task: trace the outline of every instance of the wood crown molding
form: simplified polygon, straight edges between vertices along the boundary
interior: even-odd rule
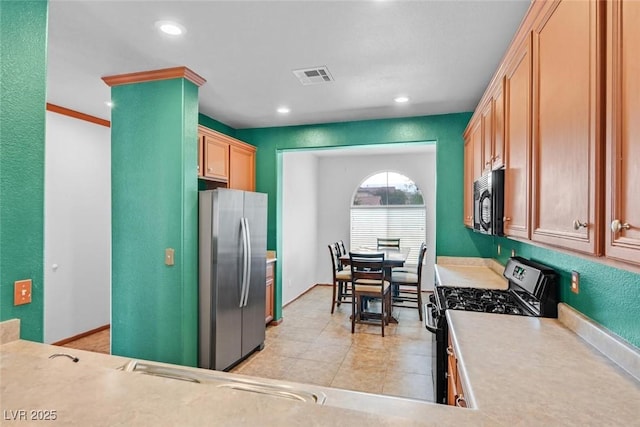
[[[224,141],[232,145],[239,146],[252,151],[257,151],[257,147],[233,137],[220,132],[216,131],[205,126],[198,124],[198,132],[205,135],[220,141]]]
[[[50,103],[46,103],[46,110],[63,115],[82,120],[103,126],[110,128],[110,121],[93,116],[73,110]]]
[[[205,79],[186,67],[182,66],[180,67],[176,67],[163,69],[138,72],[102,77],[102,80],[110,87],[127,84],[170,79],[181,78],[185,78],[200,87],[207,81]]]

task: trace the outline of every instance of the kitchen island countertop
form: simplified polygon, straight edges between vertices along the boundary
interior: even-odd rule
[[[26,420],[41,425],[44,421],[30,420],[31,412],[43,414],[47,411],[55,411],[56,425],[187,426],[194,425],[237,426],[329,426],[375,425],[386,426],[411,425],[490,425],[489,419],[478,411],[466,410],[407,399],[388,397],[334,389],[328,395],[327,403],[323,406],[243,391],[224,389],[172,379],[121,371],[116,369],[131,359],[19,340],[0,345],[0,404],[3,415],[2,424],[11,424],[12,417],[19,417],[25,411]],[[66,357],[48,358],[52,353],[69,352],[81,360],[75,363]],[[15,419],[16,424],[25,426],[24,420]],[[359,409],[346,409],[342,406]]]

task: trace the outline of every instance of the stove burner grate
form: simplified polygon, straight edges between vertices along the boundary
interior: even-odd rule
[[[505,314],[518,315],[530,315],[509,292],[505,290],[480,289],[472,288],[453,288],[441,287],[440,291],[446,309]]]

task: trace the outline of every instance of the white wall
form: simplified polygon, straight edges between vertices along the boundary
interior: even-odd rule
[[[45,176],[44,339],[46,343],[55,342],[110,323],[110,287],[111,241],[110,128],[55,113],[46,112]]]
[[[350,205],[355,190],[364,179],[377,172],[388,170],[401,173],[414,181],[423,194],[426,206],[426,240],[427,245],[426,262],[423,268],[423,289],[431,289],[433,285],[435,256],[435,156],[436,158],[435,145],[425,145],[423,150],[406,154],[367,155],[361,152],[357,155],[320,156],[317,173],[320,178],[318,185],[318,204],[319,208],[317,233],[318,239],[319,260],[316,272],[316,283],[332,283],[330,259],[327,244],[342,239],[349,251],[350,221]]]
[[[317,260],[317,225],[319,209],[317,203],[318,161],[312,152],[304,151],[302,152],[288,152],[283,155],[282,230],[283,243],[281,253],[277,253],[278,261],[282,266],[282,303],[286,304],[316,284],[315,275]]]

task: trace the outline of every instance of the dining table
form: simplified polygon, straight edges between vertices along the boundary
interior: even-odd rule
[[[390,281],[392,268],[399,267],[403,267],[410,253],[411,249],[402,247],[398,248],[388,248],[390,247],[380,248],[364,246],[365,247],[359,247],[340,256],[339,260],[342,265],[350,265],[350,253],[364,253],[368,254],[375,253],[384,253],[384,262],[383,267],[385,271],[385,277]],[[399,323],[392,312],[390,323]]]
[[[340,256],[339,259],[342,265],[350,265],[350,252],[355,253],[384,253],[384,267],[388,272],[387,277],[390,277],[391,269],[395,267],[403,267],[409,255],[411,248],[379,248],[364,246],[366,247],[359,247]]]

